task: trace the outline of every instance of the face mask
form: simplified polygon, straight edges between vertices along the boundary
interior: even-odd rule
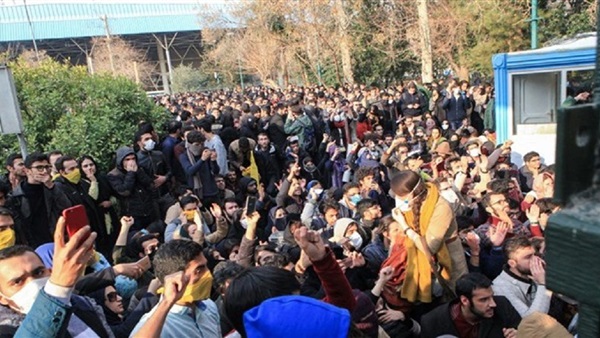
[[[184,293],[178,303],[191,303],[207,299],[210,297],[211,290],[213,281],[213,277],[210,271],[207,271],[196,283],[192,284],[188,284]]]
[[[78,184],[81,178],[81,173],[79,169],[77,168],[70,173],[62,175],[70,182],[74,184]]]
[[[318,196],[320,196],[324,190],[322,189],[314,189],[315,194]]]
[[[449,127],[449,125],[445,124],[443,124],[442,127],[443,130],[447,130]]]
[[[144,142],[144,149],[147,151],[152,151],[154,148],[156,143],[151,139],[150,139]]]
[[[49,279],[48,277],[41,278],[32,280],[28,283],[20,290],[11,297],[5,297],[13,302],[17,307],[19,312],[26,314],[30,311],[40,291],[44,286]]]
[[[480,156],[480,152],[479,149],[475,148],[470,150],[469,151],[469,155],[472,157],[476,157]]]
[[[15,232],[14,229],[7,229],[7,230],[0,232],[0,249],[3,249],[9,247],[14,246],[16,238]]]
[[[283,217],[275,220],[275,227],[280,231],[284,230],[287,224],[287,221],[285,217]]]
[[[200,145],[190,144],[189,144],[188,148],[190,151],[194,156],[198,156],[201,154],[202,148]]]
[[[313,164],[308,164],[304,166],[305,171],[309,173],[311,173],[315,171],[316,171],[316,166]]]
[[[247,219],[242,219],[241,221],[240,219],[240,225],[243,227],[241,228],[247,229],[248,225],[248,223]]]
[[[335,122],[340,122],[342,120],[341,116],[337,115],[335,116],[333,117],[335,118],[333,118]]]
[[[356,195],[351,196],[350,201],[352,204],[356,206],[362,199],[362,196],[358,194]]]
[[[352,246],[356,249],[360,249],[363,242],[363,240],[362,238],[358,232],[354,232],[348,239]]]
[[[452,189],[442,190],[441,193],[442,197],[451,204],[457,203],[459,201],[458,197],[455,192]]]
[[[395,101],[392,100],[388,100],[388,104],[391,104]]]
[[[182,212],[185,214],[187,220],[189,221],[193,221],[195,216],[195,210],[187,210]]]
[[[400,210],[401,212],[405,213],[411,210],[410,204],[410,200],[405,200],[397,199],[396,201],[396,205]]]

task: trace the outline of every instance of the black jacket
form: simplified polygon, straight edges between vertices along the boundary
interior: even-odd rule
[[[42,236],[36,233],[32,227],[36,210],[32,210],[32,207],[28,199],[23,190],[23,185],[27,184],[25,180],[12,192],[7,201],[6,207],[12,211],[15,224],[15,229],[17,236],[17,243],[27,244],[34,248],[49,241],[48,238],[52,241],[53,235],[57,221],[63,210],[72,206],[68,199],[58,186],[54,186],[51,190],[43,185],[43,198],[45,203],[47,224],[39,226],[47,227],[49,233]]]
[[[496,304],[494,315],[491,319],[485,319],[480,323],[479,334],[479,338],[504,338],[503,328],[517,328],[521,320],[520,316],[514,308],[504,296],[494,296],[494,300]],[[443,335],[450,335],[459,336],[458,332],[451,317],[450,310],[450,305],[455,304],[457,300],[439,306],[429,313],[423,316],[421,323],[422,330],[421,335],[422,338],[434,338]]]
[[[85,208],[89,224],[93,231],[97,232],[100,239],[104,238],[106,234],[106,227],[104,223],[104,218],[95,201],[88,193],[89,185],[84,186],[82,181],[77,184],[72,183],[60,175],[55,181],[56,186],[60,188],[69,200],[72,206],[82,204]]]
[[[157,220],[159,217],[158,207],[153,197],[153,179],[149,177],[140,166],[136,172],[128,172],[123,168],[122,163],[125,157],[131,154],[135,154],[132,148],[124,147],[117,150],[116,163],[116,167],[111,171],[107,175],[110,185],[115,192],[119,200],[121,209],[121,214],[136,217],[151,217]]]

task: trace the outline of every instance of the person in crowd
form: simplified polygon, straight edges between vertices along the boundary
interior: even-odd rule
[[[14,228],[15,226],[13,217],[11,211],[4,207],[0,207],[0,250],[10,247],[15,245],[17,236]]]
[[[204,204],[218,203],[218,189],[215,182],[215,176],[221,172],[218,162],[218,153],[205,146],[206,142],[203,146],[203,136],[200,132],[192,131],[187,136],[187,147],[186,152],[180,155],[179,160],[186,175],[188,186],[193,188],[194,195],[202,198]],[[213,140],[217,140],[215,137]]]
[[[20,184],[23,181],[27,178],[25,164],[22,155],[15,153],[11,153],[7,158],[5,162],[5,167],[8,173],[2,177],[2,181],[9,185],[11,190],[16,189]]]
[[[533,184],[534,180],[541,172],[546,166],[542,164],[540,155],[537,152],[534,151],[527,153],[523,156],[523,160],[524,164],[519,170],[519,180],[521,185],[520,188],[523,193],[527,193],[533,189]]]
[[[463,276],[457,281],[456,292],[458,298],[448,303],[441,305],[423,317],[422,324],[421,338],[432,338],[444,336],[465,337],[480,337],[517,338],[517,329],[522,318],[519,314],[505,297],[495,295],[492,286],[492,282],[486,277],[478,273],[470,273]]]
[[[545,262],[539,257],[535,255],[535,251],[531,242],[528,238],[521,236],[509,239],[504,246],[505,255],[508,259],[507,264],[500,275],[494,279],[493,288],[495,294],[506,297],[523,318],[535,312],[548,313],[550,306],[552,295],[546,288],[546,283]]]
[[[52,182],[50,174],[51,167],[46,154],[36,152],[29,154],[25,161],[27,179],[22,181],[12,193],[6,205],[13,214],[17,236],[17,243],[29,245],[33,248],[45,243],[52,242],[52,234],[55,229],[56,222],[64,209],[72,206],[65,194]]]
[[[215,160],[217,161],[219,171],[217,172],[222,175],[227,175],[229,168],[228,164],[227,151],[220,137],[213,132],[211,124],[207,119],[202,119],[204,120],[198,121],[197,127],[202,136],[204,140],[204,148],[209,150],[214,153]],[[194,143],[191,142],[188,139],[188,143]],[[180,163],[181,161],[181,154],[180,156]],[[193,156],[199,156],[199,154]]]
[[[116,165],[114,169],[109,172],[107,176],[111,187],[119,200],[121,215],[130,216],[134,218],[136,223],[132,230],[139,230],[145,228],[152,223],[160,220],[160,214],[157,201],[153,196],[154,182],[153,178],[147,175],[145,171],[139,169],[136,155],[133,149],[128,147],[121,147],[116,152]]]

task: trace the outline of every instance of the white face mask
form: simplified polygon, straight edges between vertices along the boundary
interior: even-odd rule
[[[49,277],[44,277],[42,278],[34,279],[28,283],[20,290],[11,297],[5,297],[12,301],[18,308],[19,312],[26,314],[30,311],[37,297],[42,289],[49,279]]]
[[[443,124],[442,127],[443,130],[447,130],[449,127],[449,125],[445,124]]]
[[[470,149],[469,151],[469,155],[472,157],[476,157],[480,156],[480,152],[479,149],[475,148],[474,149]]]
[[[247,229],[248,225],[248,223],[247,219],[242,219],[241,221],[240,219],[240,225],[243,227],[241,228]]]
[[[442,197],[446,200],[451,204],[455,204],[455,203],[459,202],[459,199],[455,192],[452,189],[442,190],[441,193]]]
[[[363,242],[363,240],[359,233],[358,232],[354,232],[348,239],[352,246],[357,250],[359,250],[360,249]]]
[[[315,195],[316,193],[318,197],[319,196],[322,194],[323,190],[324,189],[314,189]]]
[[[144,142],[144,149],[147,151],[152,151],[154,148],[156,144],[153,139],[150,139]]]

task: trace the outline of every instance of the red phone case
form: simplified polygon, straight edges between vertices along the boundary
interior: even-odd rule
[[[69,238],[73,237],[80,229],[89,224],[89,223],[84,205],[76,205],[76,206],[63,210],[63,216],[65,220],[66,226],[67,231]]]

